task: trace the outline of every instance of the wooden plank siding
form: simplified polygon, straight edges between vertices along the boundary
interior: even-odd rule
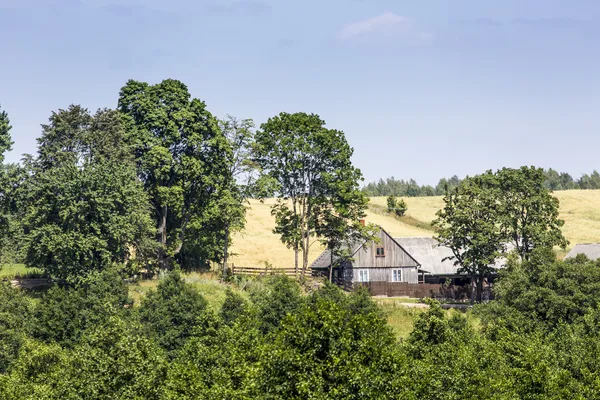
[[[398,267],[376,268],[372,268],[352,267],[352,282],[359,282],[359,270],[365,269],[368,270],[370,282],[392,282],[393,270],[400,269],[402,270],[402,282],[413,283],[415,284],[418,283],[418,275],[416,267]]]
[[[356,268],[374,268],[397,267],[415,267],[419,264],[401,247],[397,243],[389,234],[380,228],[378,235],[381,243],[370,242],[365,249],[360,249],[353,257],[352,265]],[[381,257],[377,256],[376,251],[378,247],[383,247],[385,251],[385,256]]]

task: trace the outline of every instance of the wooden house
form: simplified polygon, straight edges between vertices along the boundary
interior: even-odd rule
[[[419,262],[407,252],[384,229],[380,228],[377,234],[379,241],[361,242],[351,245],[348,252],[349,256],[343,259],[333,258],[329,250],[324,251],[311,265],[312,273],[321,274],[327,277],[332,260],[334,265],[333,276],[334,281],[344,286],[353,286],[357,284],[368,284],[373,289],[376,283],[392,284],[399,283],[417,284],[419,280]],[[378,294],[377,290],[373,290],[374,294]]]
[[[470,277],[459,271],[459,267],[450,258],[453,254],[450,249],[442,246],[432,237],[420,237],[392,238],[384,229],[379,228],[377,241],[356,243],[346,249],[349,256],[343,259],[332,258],[330,251],[326,250],[310,265],[314,275],[329,276],[329,268],[333,261],[334,267],[332,273],[333,281],[347,289],[361,285],[368,286],[373,295],[424,297],[435,296],[453,298],[468,298],[469,292]],[[486,280],[484,287],[487,298],[491,298],[491,285],[496,274],[492,273]],[[494,269],[503,268],[506,258],[499,258],[493,266]],[[508,250],[512,249],[513,245],[507,245]],[[450,288],[446,283],[451,282]]]

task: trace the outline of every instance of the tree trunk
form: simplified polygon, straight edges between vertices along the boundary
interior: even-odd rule
[[[227,279],[227,272],[228,252],[229,231],[229,224],[226,224],[225,229],[224,251],[223,274],[223,279]]]
[[[480,303],[482,302],[483,282],[483,277],[478,277],[477,282],[477,302]]]
[[[159,224],[158,230],[157,239],[160,245],[158,255],[158,259],[159,267],[162,271],[166,271],[168,264],[167,256],[166,252],[167,238],[167,221],[168,205],[162,206]]]
[[[308,257],[310,241],[310,238],[308,234],[308,229],[304,234],[306,235],[305,242],[303,246],[303,263],[302,270],[303,274],[306,274],[307,269],[308,265]]]
[[[299,258],[299,250],[297,246],[294,249],[295,267],[295,272],[296,276],[298,276]]]
[[[472,275],[471,278],[471,290],[470,303],[473,304],[475,303],[476,299],[476,288],[477,284],[476,282],[477,280],[475,275]]]
[[[329,277],[329,281],[332,282],[333,268],[333,249],[331,249],[330,252],[330,260]]]

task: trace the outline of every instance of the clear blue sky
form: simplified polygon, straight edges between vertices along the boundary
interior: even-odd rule
[[[354,161],[368,181],[389,176],[417,179],[421,183],[434,184],[443,176],[472,174],[505,166],[535,165],[567,171],[576,176],[600,168],[600,4],[599,0],[493,0],[412,1],[390,0],[169,0],[0,0],[0,103],[12,119],[15,147],[8,160],[17,161],[22,153],[34,153],[41,124],[46,122],[51,111],[76,103],[90,108],[115,107],[120,87],[130,78],[154,83],[169,77],[184,81],[194,96],[206,101],[209,110],[219,117],[229,114],[261,122],[281,111],[318,113],[333,128],[344,130],[355,151]]]

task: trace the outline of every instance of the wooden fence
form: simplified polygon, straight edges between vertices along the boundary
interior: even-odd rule
[[[262,267],[243,267],[232,265],[229,267],[233,275],[246,275],[253,276],[276,275],[297,276],[303,275],[302,271],[300,268],[297,275],[295,268],[284,268]],[[310,270],[305,273],[310,275]]]

